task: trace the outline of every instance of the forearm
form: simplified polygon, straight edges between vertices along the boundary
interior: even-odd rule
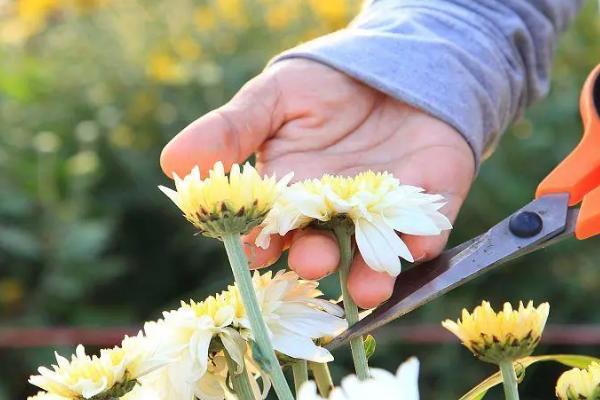
[[[581,2],[577,0],[437,0],[380,0],[369,4],[348,28],[304,44],[279,56],[276,60],[298,57],[307,58],[329,65],[379,90],[427,112],[453,126],[463,135],[473,149],[477,162],[492,149],[499,136],[527,105],[543,96],[548,90],[551,58],[558,35],[573,17]]]

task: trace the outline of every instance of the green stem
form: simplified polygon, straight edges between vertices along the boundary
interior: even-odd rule
[[[307,362],[311,370],[319,391],[320,395],[324,398],[328,398],[330,393],[334,386],[329,369],[328,365],[327,363]]]
[[[341,254],[339,269],[339,276],[346,319],[350,328],[359,321],[359,315],[358,308],[351,297],[347,287],[347,283],[353,256],[353,252],[351,240],[352,231],[349,224],[341,223],[334,227],[334,231],[340,248]],[[350,340],[351,350],[357,377],[361,380],[369,379],[368,363],[364,346],[364,338],[361,336]]]
[[[242,246],[240,235],[236,233],[223,234],[222,237],[239,292],[250,323],[254,339],[256,346],[253,350],[253,355],[261,367],[271,378],[276,394],[280,400],[293,400],[293,396],[284,375],[269,338],[267,329],[257,300],[252,281],[247,259]]]
[[[231,357],[226,350],[224,352],[228,367],[229,373],[234,391],[237,397],[241,400],[256,400],[255,398],[249,378],[246,366],[242,365],[243,370],[237,374],[238,365]]]
[[[307,361],[305,360],[296,360],[292,365],[292,369],[293,373],[294,381],[296,396],[298,396],[301,386],[308,380],[308,376]]]
[[[512,360],[506,360],[499,363],[500,370],[502,375],[504,391],[506,400],[519,400],[518,383]]]

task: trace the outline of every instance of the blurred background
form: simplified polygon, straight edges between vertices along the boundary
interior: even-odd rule
[[[218,242],[199,238],[155,186],[168,183],[157,165],[161,147],[190,121],[225,102],[247,80],[260,71],[271,56],[295,44],[345,26],[361,5],[355,0],[40,0],[0,1],[0,399],[19,399],[36,391],[25,382],[38,365],[51,363],[54,349],[68,355],[76,342],[90,343],[90,349],[113,344],[127,330],[136,330],[144,320],[158,318],[161,310],[176,306],[180,299],[200,299],[224,288],[231,278]],[[477,361],[453,339],[439,330],[439,320],[457,317],[462,306],[472,308],[483,299],[499,302],[526,299],[551,302],[549,337],[536,353],[567,352],[600,355],[600,243],[598,239],[585,242],[570,241],[521,259],[460,288],[378,332],[378,349],[371,364],[392,369],[408,356],[417,354],[422,364],[421,386],[423,399],[456,399],[495,369]],[[530,199],[539,180],[572,149],[581,135],[578,102],[579,90],[588,72],[600,61],[600,19],[595,1],[589,0],[576,22],[561,39],[553,71],[552,92],[509,130],[496,154],[484,165],[451,239],[455,244],[478,234]],[[564,368],[554,365],[541,365],[530,368],[522,388],[524,399],[553,399],[554,381]],[[334,373],[338,379],[350,369],[350,358],[340,351]],[[326,280],[323,287],[334,295],[332,282]],[[488,398],[500,398],[501,391],[492,391]]]

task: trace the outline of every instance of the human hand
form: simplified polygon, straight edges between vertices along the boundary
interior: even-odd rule
[[[302,59],[293,59],[276,63],[244,86],[230,102],[194,121],[168,143],[161,155],[161,167],[166,174],[184,176],[196,165],[205,172],[219,159],[227,166],[243,161],[256,151],[258,169],[261,173],[282,175],[292,170],[296,180],[319,177],[324,173],[352,175],[367,169],[390,172],[403,183],[423,187],[429,192],[442,194],[448,202],[441,211],[453,222],[471,186],[474,173],[473,152],[459,133],[448,124],[390,97],[322,64]],[[288,265],[304,279],[319,279],[336,271],[340,256],[336,240],[332,234],[310,229],[290,233],[285,238],[273,237],[269,249],[263,250],[254,245],[255,231],[246,236],[247,252],[252,268],[267,266],[276,261],[284,249],[289,247]],[[372,271],[357,253],[348,280],[349,293],[361,308],[371,308],[388,299],[393,290],[394,278],[385,273]],[[433,237],[402,236],[416,261],[423,261],[436,257],[445,247],[448,231]]]

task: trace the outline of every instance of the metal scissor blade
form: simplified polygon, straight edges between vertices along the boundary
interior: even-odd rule
[[[465,283],[496,266],[524,254],[545,246],[562,238],[572,236],[577,215],[577,210],[568,210],[568,195],[561,194],[545,196],[533,201],[515,213],[530,211],[534,212],[542,218],[543,224],[542,230],[535,236],[528,238],[521,238],[512,234],[509,228],[510,216],[498,224],[487,232],[457,247],[444,252],[436,259],[405,271],[399,275],[391,298],[359,322],[334,339],[325,347],[332,349],[339,346],[351,338],[368,333],[378,328]]]

